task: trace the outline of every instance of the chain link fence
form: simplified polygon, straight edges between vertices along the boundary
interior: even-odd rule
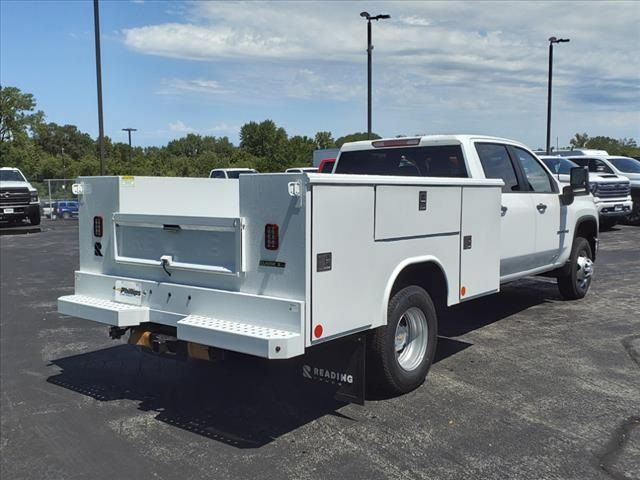
[[[77,218],[78,212],[77,196],[72,193],[72,185],[76,183],[76,179],[45,179],[38,182],[30,182],[38,190],[40,201],[41,211],[41,215],[46,218],[54,220],[61,218]]]

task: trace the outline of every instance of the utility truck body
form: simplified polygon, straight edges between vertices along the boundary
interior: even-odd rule
[[[525,168],[517,167],[516,191],[509,176],[507,194],[504,179],[485,173],[505,161],[517,165],[517,148],[535,157],[518,143],[489,137],[439,136],[345,144],[331,174],[246,174],[235,180],[140,177],[81,177],[77,186],[80,202],[80,268],[75,275],[75,294],[59,298],[59,312],[111,325],[114,337],[131,330],[131,342],[164,353],[183,351],[195,358],[212,358],[217,350],[234,351],[271,359],[285,359],[304,355],[318,344],[369,331],[371,372],[388,391],[405,392],[422,383],[433,358],[437,333],[436,308],[443,308],[499,291],[501,283],[541,272],[562,278],[569,298],[583,297],[590,284],[597,241],[597,218],[586,180],[560,193],[559,185],[537,159],[548,186],[540,187],[541,177],[526,178]],[[575,253],[576,238],[581,238],[581,252]],[[535,181],[543,192],[533,192]]]

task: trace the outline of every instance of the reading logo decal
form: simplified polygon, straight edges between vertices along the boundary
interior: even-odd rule
[[[347,384],[353,384],[353,375],[345,372],[336,371],[317,367],[313,367],[306,364],[302,366],[302,375],[303,377],[311,380],[324,382],[338,385]]]

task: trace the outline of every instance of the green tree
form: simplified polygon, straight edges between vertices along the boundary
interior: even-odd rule
[[[316,149],[322,149],[335,148],[336,144],[331,132],[327,131],[320,131],[315,134],[314,138]]]
[[[32,130],[37,124],[41,122],[44,116],[43,112],[39,111],[35,111],[36,102],[32,94],[26,93],[22,93],[21,90],[15,87],[2,87],[0,84],[0,142],[5,142],[19,140],[26,138],[29,130]]]
[[[611,155],[632,155],[639,150],[634,139],[623,138],[618,140],[610,137],[602,136],[595,136],[597,137],[592,137],[586,142],[585,147],[592,149],[597,149],[606,150]]]
[[[313,152],[316,148],[316,142],[311,138],[304,136],[294,136],[289,139],[286,149],[286,163],[283,167],[283,169],[294,167],[311,166],[313,159]]]
[[[355,133],[349,134],[339,138],[335,142],[336,146],[341,147],[344,143],[351,142],[369,140],[367,132],[357,132]],[[372,132],[371,139],[377,139],[382,138],[377,134]]]
[[[66,125],[62,126],[52,122],[50,123],[41,123],[36,126],[33,132],[33,138],[37,145],[45,152],[55,155],[61,154],[70,156],[74,160],[78,160],[84,156],[92,153],[95,148],[95,143],[89,134],[81,132],[75,125]]]
[[[170,141],[167,145],[167,149],[170,154],[178,156],[184,156],[193,158],[204,151],[205,143],[200,135],[189,133],[184,137]]]
[[[275,123],[271,120],[266,120],[260,123],[254,122],[250,122],[242,126],[240,130],[240,147],[252,155],[257,157],[270,158],[272,162],[281,163],[286,149],[288,137],[286,131],[281,127],[277,127]]]
[[[581,133],[576,133],[574,137],[570,140],[570,145],[576,148],[581,148],[585,147],[589,139],[589,136],[585,133],[579,134]]]

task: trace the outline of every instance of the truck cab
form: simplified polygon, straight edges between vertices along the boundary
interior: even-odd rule
[[[503,138],[476,136],[444,136],[392,139],[369,142],[357,142],[345,145],[337,158],[334,173],[358,173],[373,172],[387,175],[499,179],[503,181],[500,211],[500,278],[502,283],[529,275],[540,273],[566,261],[569,255],[573,236],[586,230],[594,256],[597,246],[597,225],[591,200],[588,196],[576,197],[576,204],[563,205],[561,194],[563,186],[531,150],[522,144]]]

